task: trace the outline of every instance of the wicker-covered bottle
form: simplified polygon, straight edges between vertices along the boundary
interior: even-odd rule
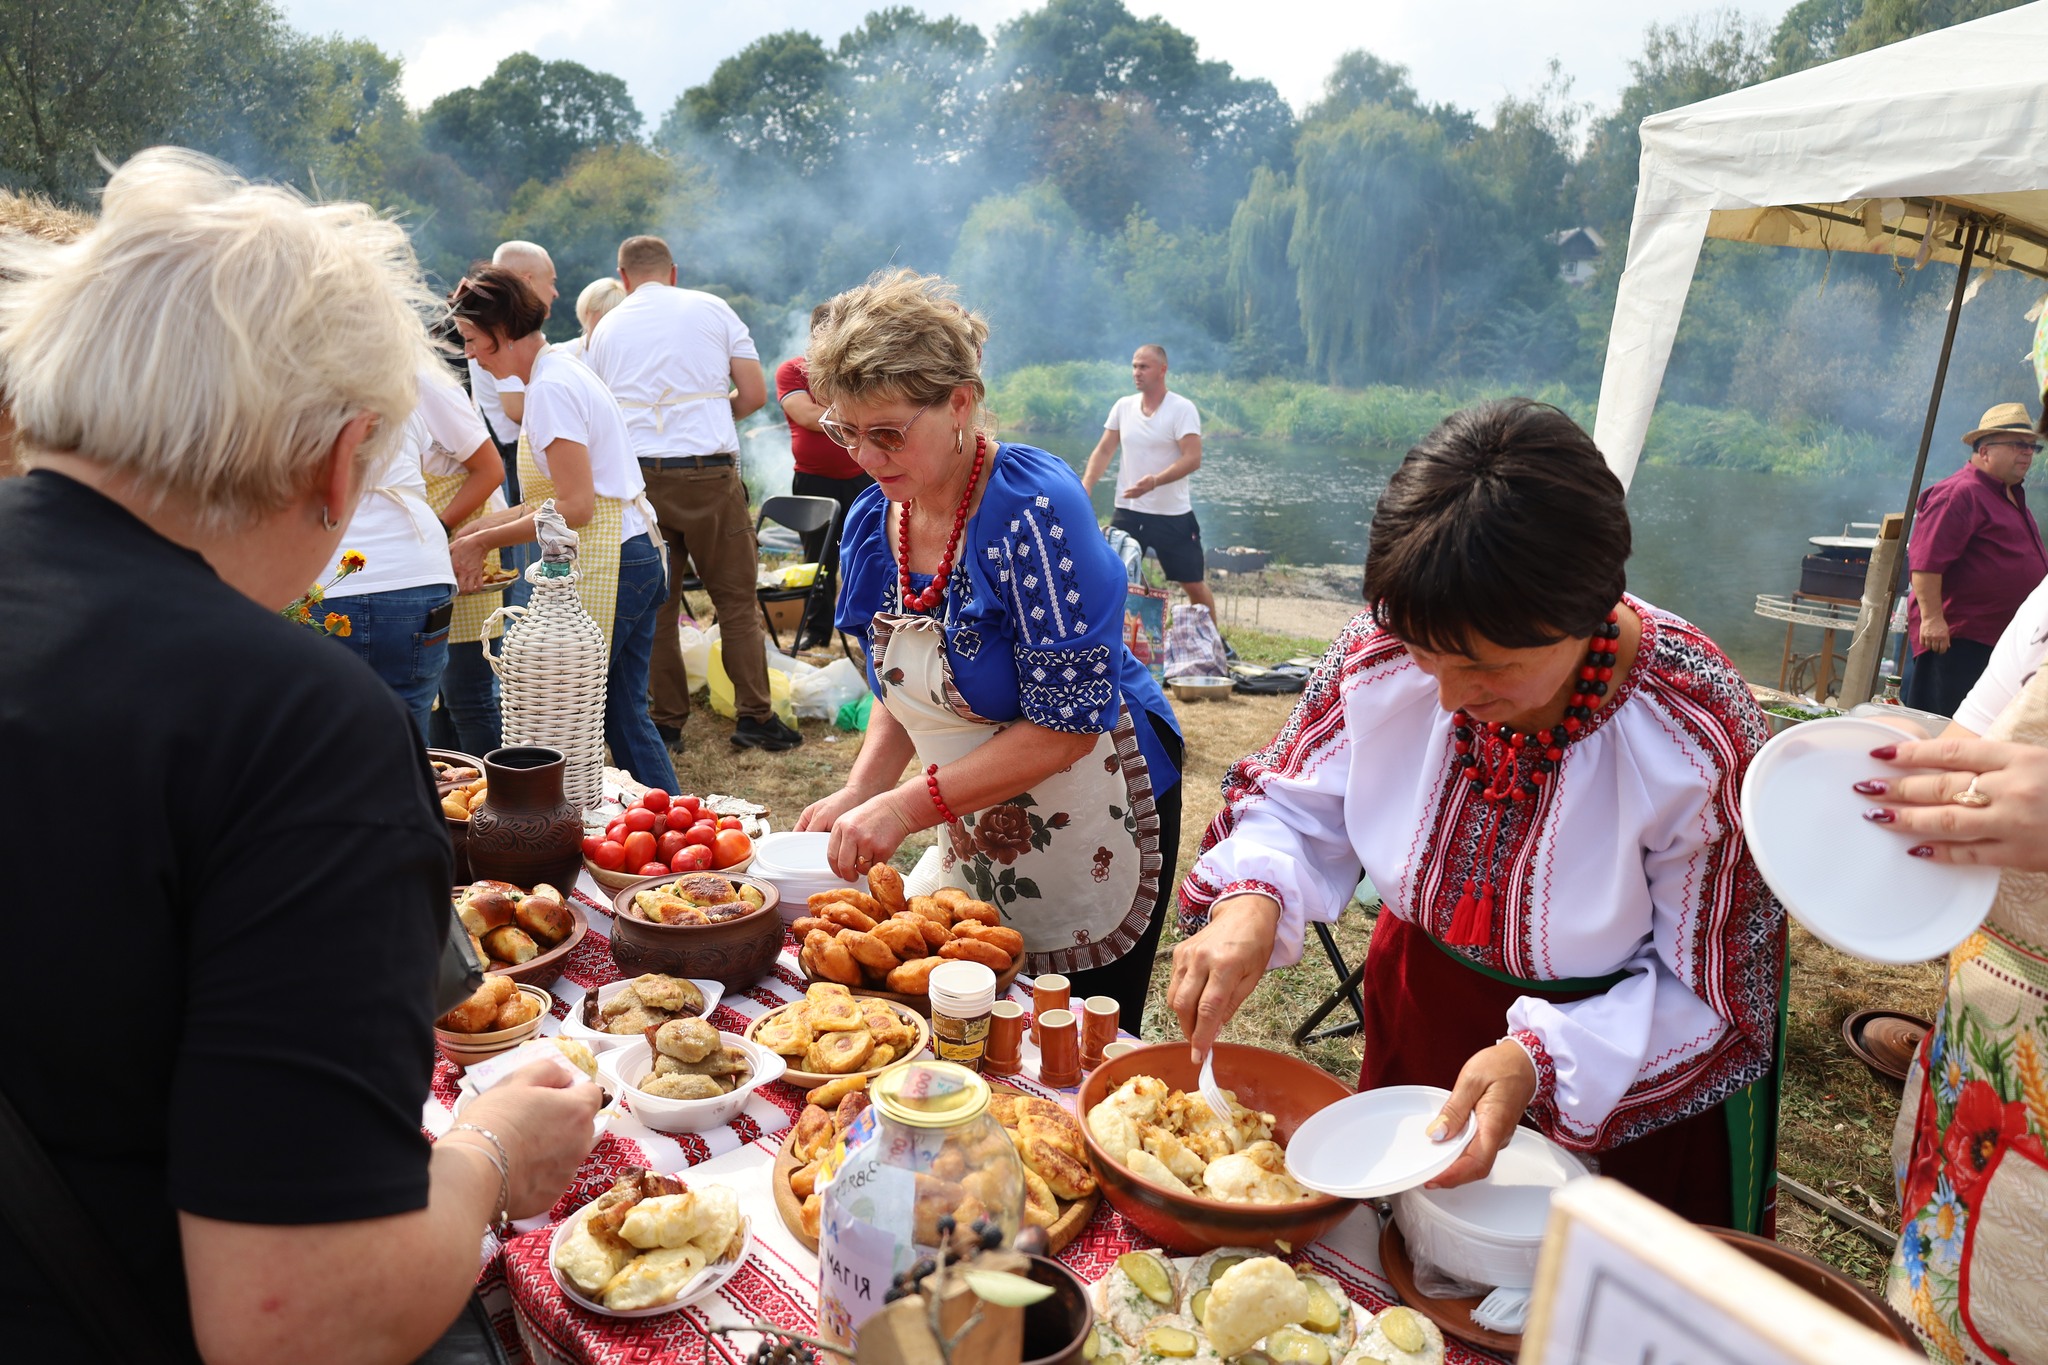
[[[604,634],[580,604],[575,567],[577,537],[548,499],[534,515],[542,558],[524,573],[532,594],[527,606],[501,608],[485,623],[485,652],[501,682],[502,743],[506,746],[539,745],[561,750],[566,762],[563,785],[568,800],[581,812],[593,808],[601,799],[604,746],[603,732],[608,656]],[[492,655],[487,637],[493,621],[507,620],[500,653]]]

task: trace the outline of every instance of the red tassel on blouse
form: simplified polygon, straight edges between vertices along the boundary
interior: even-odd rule
[[[1473,880],[1466,879],[1463,891],[1455,907],[1453,917],[1444,941],[1451,946],[1484,946],[1492,943],[1494,937],[1495,897],[1490,881],[1476,890]]]

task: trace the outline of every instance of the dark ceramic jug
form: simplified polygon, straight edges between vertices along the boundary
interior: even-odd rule
[[[472,876],[479,880],[501,880],[525,889],[547,882],[567,896],[573,891],[581,865],[582,820],[564,793],[565,758],[561,751],[537,745],[496,749],[482,759],[489,786],[484,804],[470,817],[467,850]]]

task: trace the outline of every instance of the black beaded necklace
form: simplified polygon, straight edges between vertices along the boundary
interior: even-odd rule
[[[1454,761],[1460,773],[1487,807],[1487,833],[1480,877],[1466,877],[1445,942],[1460,947],[1492,944],[1495,934],[1496,887],[1493,879],[1499,833],[1507,808],[1517,801],[1535,798],[1562,761],[1564,748],[1583,734],[1613,680],[1620,626],[1618,612],[1611,610],[1605,623],[1594,632],[1585,663],[1581,666],[1562,721],[1546,729],[1522,733],[1505,725],[1480,722],[1461,709],[1454,714]]]

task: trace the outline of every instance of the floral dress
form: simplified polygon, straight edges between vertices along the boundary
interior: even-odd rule
[[[1917,1330],[1932,1359],[1954,1362],[2048,1362],[2048,1298],[2040,1284],[2048,1269],[2048,875],[2006,869],[1986,924],[1951,952],[1945,1000],[1910,1072],[1894,1137],[1893,1152],[1904,1222],[1885,1285],[1888,1299]],[[2048,744],[2048,670],[2043,670],[2006,709],[1986,737]]]

